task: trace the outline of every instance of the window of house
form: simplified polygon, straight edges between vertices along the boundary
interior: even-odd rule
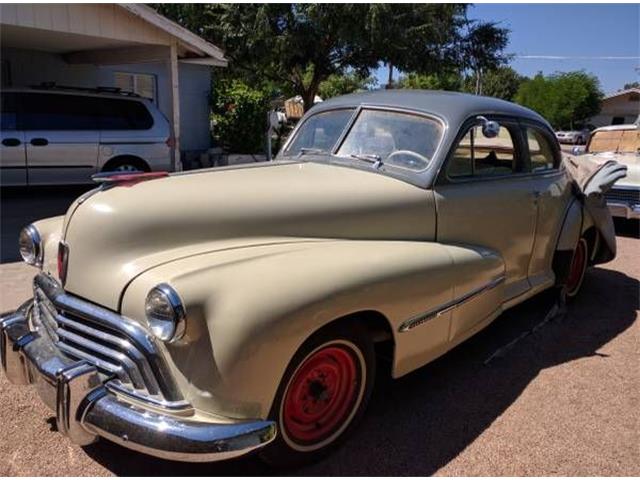
[[[531,172],[539,172],[554,169],[555,159],[554,151],[547,137],[542,133],[536,129],[527,127],[526,132],[531,164]]]
[[[483,135],[481,126],[474,126],[468,130],[464,137],[460,141],[448,163],[447,174],[449,178],[494,177],[508,175],[517,171],[515,150],[513,136],[508,128],[501,126],[498,135],[493,138],[488,138]]]
[[[155,102],[157,101],[156,92],[156,76],[151,74],[144,74],[121,72],[115,72],[115,86],[123,91],[132,92],[142,97]]]

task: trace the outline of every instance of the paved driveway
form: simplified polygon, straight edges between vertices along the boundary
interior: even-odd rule
[[[306,475],[640,475],[640,366],[638,320],[640,281],[640,242],[637,238],[637,224],[623,224],[617,260],[589,271],[582,295],[564,318],[556,319],[535,330],[553,303],[552,295],[542,294],[507,312],[483,332],[430,365],[394,382],[381,375],[364,423],[346,445],[325,461],[292,473]],[[258,475],[275,473],[252,458],[217,464],[182,464],[162,461],[131,452],[104,441],[82,449],[72,445],[55,430],[55,421],[31,389],[14,387],[0,377],[0,475]],[[0,265],[0,310],[14,307],[29,296],[29,279],[34,270],[17,262]],[[60,191],[52,199],[27,200],[19,195],[3,205],[2,224],[4,231],[6,218],[15,224],[36,213],[30,205],[40,204],[48,213],[56,205],[64,211]],[[485,360],[517,337],[523,337],[515,346],[485,365]],[[12,260],[11,247],[2,245],[3,259]]]

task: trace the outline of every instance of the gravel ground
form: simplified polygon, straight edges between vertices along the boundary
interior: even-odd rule
[[[640,475],[640,386],[638,317],[640,286],[640,241],[634,231],[631,236],[618,236],[619,256],[612,262],[589,271],[582,296],[571,306],[566,317],[545,324],[487,365],[483,363],[498,349],[540,323],[554,302],[552,296],[544,293],[507,312],[483,332],[425,368],[392,382],[381,374],[367,415],[355,435],[338,451],[321,463],[292,472],[298,475],[497,475],[586,475]],[[162,461],[126,450],[105,441],[81,449],[56,432],[54,419],[31,388],[11,386],[0,374],[0,476],[207,475],[259,475],[275,473],[252,457],[216,464],[184,464]],[[16,262],[0,265],[0,310],[12,309],[28,297],[33,269]],[[3,247],[7,257],[14,255]]]

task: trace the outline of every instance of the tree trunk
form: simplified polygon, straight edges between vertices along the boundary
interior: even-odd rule
[[[481,95],[482,88],[481,79],[481,71],[479,68],[476,72],[476,81],[475,94],[477,95]]]
[[[388,69],[388,80],[386,88],[389,89],[393,88],[393,64],[390,62],[387,63]]]
[[[304,103],[303,104],[305,114],[311,107],[313,107],[317,89],[315,88],[310,87],[310,88],[304,90],[301,95]]]

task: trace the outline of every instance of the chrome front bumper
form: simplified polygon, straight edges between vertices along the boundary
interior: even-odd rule
[[[39,334],[29,328],[31,301],[22,305],[17,311],[2,315],[0,319],[0,360],[2,368],[10,382],[19,385],[35,385],[40,397],[56,414],[58,430],[78,445],[88,445],[103,437],[127,448],[162,458],[180,461],[203,462],[222,460],[243,455],[267,444],[275,438],[276,430],[274,422],[261,420],[231,423],[215,423],[191,420],[187,418],[164,414],[143,408],[127,401],[105,388],[96,367],[85,361],[75,361],[64,355],[48,336]]]

